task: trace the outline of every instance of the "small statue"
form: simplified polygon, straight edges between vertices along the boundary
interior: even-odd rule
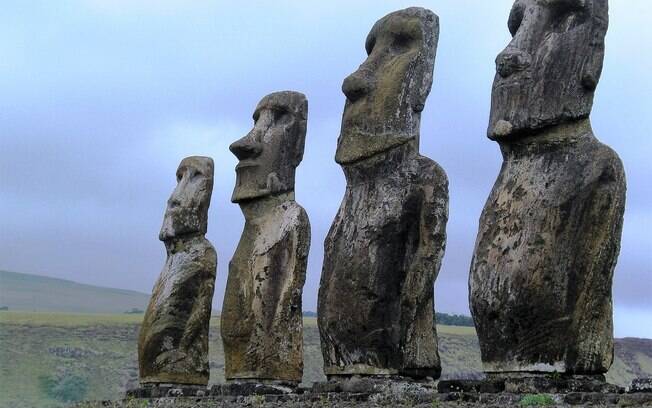
[[[208,212],[213,186],[214,165],[212,158],[192,156],[182,160],[176,174],[178,184],[168,201],[167,208],[159,238],[166,245],[167,257],[164,267],[155,285],[140,331],[138,349],[141,384],[170,383],[196,385],[207,385],[209,378],[208,349],[209,327],[217,262],[216,250],[204,236],[207,230]]]

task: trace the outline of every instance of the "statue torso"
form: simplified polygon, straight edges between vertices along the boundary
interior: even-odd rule
[[[289,375],[286,379],[301,378],[302,329],[301,293],[304,282],[310,235],[307,217],[304,210],[295,201],[286,201],[260,216],[246,221],[243,233],[233,258],[229,265],[229,274],[222,313],[221,326],[227,360],[227,378],[282,378]]]
[[[609,148],[599,143],[591,133],[572,140],[504,148],[505,159],[500,173],[483,211],[471,271],[471,304],[480,336],[486,336],[492,346],[483,351],[483,360],[508,361],[512,356],[527,355],[534,349],[539,355],[538,359],[550,365],[546,370],[567,371],[567,361],[574,357],[566,355],[568,349],[558,344],[544,345],[567,337],[569,343],[588,327],[578,316],[578,310],[591,302],[583,297],[590,296],[598,304],[611,304],[611,277],[614,265],[601,259],[597,248],[610,247],[604,240],[602,222],[607,218],[607,228],[622,222],[622,207],[624,203],[624,177],[619,159]],[[523,360],[507,370],[527,369],[529,363]]]
[[[326,365],[352,366],[361,365],[366,374],[391,374],[396,372],[382,369],[388,367],[401,368],[401,294],[408,270],[419,247],[419,230],[424,191],[445,176],[437,164],[425,157],[416,155],[403,161],[383,165],[385,171],[361,182],[349,172],[347,187],[341,206],[325,241],[325,251],[319,299],[319,314],[321,335],[331,338],[338,349],[330,360],[326,351]],[[336,361],[343,358],[348,361]],[[340,311],[351,311],[344,314]]]

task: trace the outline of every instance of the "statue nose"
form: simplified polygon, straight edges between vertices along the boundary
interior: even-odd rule
[[[516,73],[527,69],[531,64],[531,57],[527,52],[520,50],[511,48],[506,50],[499,54],[496,60],[496,68],[498,73],[501,77],[506,78]]]
[[[172,194],[169,198],[167,202],[168,208],[173,209],[181,206],[183,199],[182,197],[185,184],[187,184],[187,179],[184,175],[178,182],[177,185]]]
[[[249,135],[233,143],[229,146],[229,150],[240,160],[243,160],[253,158],[259,156],[262,151],[261,144],[250,139],[252,139]]]
[[[175,208],[180,206],[181,205],[181,201],[179,197],[175,194],[168,199],[168,206],[171,208]]]
[[[345,95],[349,101],[354,102],[363,97],[369,93],[371,89],[371,82],[367,75],[359,70],[352,74],[347,77],[344,81],[342,86],[342,90]]]

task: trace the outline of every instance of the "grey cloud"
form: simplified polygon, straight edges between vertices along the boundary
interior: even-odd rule
[[[87,2],[56,10],[52,2],[40,2],[28,11],[15,5],[4,9],[0,24],[0,47],[11,59],[0,68],[0,268],[49,275],[95,284],[149,291],[162,266],[164,250],[157,237],[167,198],[174,186],[174,172],[181,157],[197,153],[215,158],[216,178],[207,234],[218,250],[218,277],[214,304],[220,309],[228,265],[243,226],[241,212],[230,200],[235,162],[227,146],[250,129],[252,111],[261,96],[275,90],[296,89],[309,96],[309,118],[304,159],[297,172],[297,199],[309,212],[313,237],[304,297],[306,310],[315,310],[325,236],[339,206],[344,190],[344,176],[333,158],[345,99],[340,90],[342,80],[364,60],[364,39],[372,23],[391,10],[410,5],[406,0],[390,4],[368,0],[346,4],[351,13],[342,13],[344,2],[275,4],[267,6],[230,5],[193,6],[174,4],[174,12],[148,13],[143,7],[120,11],[89,8]],[[439,14],[442,26],[433,87],[423,118],[421,152],[442,164],[449,176],[451,201],[447,252],[436,286],[437,308],[446,312],[467,313],[467,278],[479,214],[500,167],[500,151],[485,137],[495,56],[509,42],[506,20],[512,0],[481,2],[474,0],[433,0],[420,3]],[[611,3],[612,15],[605,69],[596,98],[593,121],[598,136],[622,155],[628,175],[628,200],[622,252],[615,274],[615,305],[652,311],[649,295],[652,238],[643,225],[650,221],[650,164],[649,105],[644,96],[652,91],[648,73],[652,58],[631,48],[631,37],[650,43],[652,31],[641,27],[640,16],[652,13],[652,4],[646,0]],[[618,335],[638,333],[635,325],[627,323]]]

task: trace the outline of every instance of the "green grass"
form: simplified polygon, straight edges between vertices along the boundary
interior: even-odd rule
[[[545,394],[529,394],[531,395],[526,395],[520,400],[519,405],[524,406],[551,406],[556,404],[555,400],[549,395]]]
[[[123,392],[126,379],[136,376],[136,338],[141,316],[125,315],[89,315],[52,313],[1,312],[0,318],[0,407],[61,407],[69,397],[101,399],[114,398]],[[76,394],[73,390],[84,383],[85,392]]]

